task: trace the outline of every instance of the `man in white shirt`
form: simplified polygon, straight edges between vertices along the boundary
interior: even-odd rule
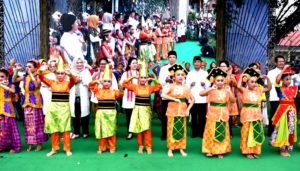
[[[275,82],[276,78],[280,73],[285,65],[285,58],[282,56],[280,55],[275,57],[275,64],[276,68],[272,70],[269,71],[267,75],[270,80],[272,84],[272,88],[270,92],[270,98],[269,96],[270,106],[270,113],[269,120],[271,121],[278,107],[279,103],[279,99],[277,95],[277,93],[275,87]],[[274,129],[274,125],[273,124],[269,124],[268,129],[268,135],[269,137],[272,133]]]
[[[206,96],[202,97],[199,93],[203,90],[210,86],[210,82],[206,78],[208,75],[207,71],[201,69],[201,67],[202,61],[200,56],[195,56],[193,60],[194,70],[193,70],[189,72],[186,78],[186,85],[190,88],[192,93],[195,98],[195,103],[191,109],[191,117],[192,134],[192,138],[199,137],[203,137],[204,130],[206,121],[207,103],[207,101]]]
[[[177,53],[174,51],[170,51],[168,54],[168,65],[164,66],[160,69],[159,78],[158,78],[163,87],[161,92],[165,91],[168,85],[173,83],[173,81],[170,75],[170,73],[168,69],[176,63],[177,57]],[[167,121],[166,112],[168,104],[169,101],[163,98],[162,97],[162,102],[161,125],[162,131],[161,140],[166,140],[167,132]]]

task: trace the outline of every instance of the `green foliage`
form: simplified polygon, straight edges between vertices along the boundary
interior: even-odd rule
[[[196,20],[196,12],[192,12],[188,14],[188,21],[191,21],[189,22],[194,21]]]

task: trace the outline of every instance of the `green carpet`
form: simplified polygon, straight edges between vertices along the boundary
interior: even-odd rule
[[[187,62],[189,62],[191,65],[191,71],[193,68],[193,60],[194,56],[201,56],[200,53],[201,55],[200,49],[201,51],[201,47],[198,42],[190,41],[182,43],[177,43],[176,46],[176,50],[178,58],[177,60],[177,64],[182,64],[184,68],[184,63]],[[202,60],[206,60],[207,64],[207,69],[209,69],[209,65],[216,60],[214,58],[202,57]],[[167,60],[163,60],[163,63],[167,63]]]
[[[141,155],[137,153],[137,145],[136,138],[129,141],[125,140],[126,134],[125,115],[121,114],[118,118],[117,145],[117,151],[114,155],[107,152],[100,155],[95,154],[98,147],[97,141],[93,133],[94,120],[93,116],[90,121],[90,126],[91,136],[87,139],[80,138],[71,141],[73,156],[67,158],[62,149],[58,154],[51,157],[46,157],[46,153],[50,151],[51,147],[51,140],[43,145],[43,150],[39,152],[26,152],[26,146],[24,142],[24,137],[22,137],[23,145],[22,152],[15,154],[9,154],[8,152],[0,153],[0,171],[21,171],[26,170],[30,171],[55,170],[59,171],[62,170],[126,170],[173,170],[171,171],[180,170],[228,170],[232,171],[239,170],[247,171],[272,170],[295,170],[300,167],[296,164],[300,161],[300,151],[297,145],[289,158],[284,158],[279,155],[276,149],[269,146],[267,141],[263,144],[261,159],[248,159],[240,153],[239,145],[240,137],[240,128],[233,128],[234,136],[232,140],[232,152],[224,157],[224,159],[210,158],[205,157],[201,152],[201,145],[202,141],[199,137],[194,139],[190,138],[191,131],[189,125],[187,144],[187,151],[188,155],[186,158],[182,157],[178,151],[174,152],[174,158],[169,158],[167,155],[166,141],[161,141],[159,138],[161,134],[160,127],[160,121],[154,118],[152,123],[153,139],[153,155],[148,155],[145,153]],[[192,61],[192,57],[200,53],[199,46],[194,42],[186,42],[177,45],[179,61],[186,60]],[[21,135],[24,135],[22,123],[19,126]],[[61,143],[61,149],[63,148]]]

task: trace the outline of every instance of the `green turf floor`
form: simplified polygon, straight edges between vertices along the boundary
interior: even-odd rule
[[[125,115],[121,113],[118,117],[117,144],[117,151],[114,155],[107,152],[100,155],[96,154],[98,146],[97,141],[93,133],[94,120],[93,116],[90,121],[90,126],[91,136],[87,139],[81,139],[71,140],[73,156],[67,158],[62,149],[58,154],[51,157],[46,157],[46,153],[50,151],[51,147],[51,140],[43,145],[43,150],[39,152],[26,152],[26,145],[22,136],[22,142],[23,146],[21,152],[16,154],[9,154],[8,152],[0,153],[0,171],[39,171],[46,170],[57,171],[66,170],[70,171],[81,170],[134,170],[139,170],[143,171],[148,170],[203,170],[216,170],[220,171],[226,170],[230,171],[241,170],[245,171],[276,170],[286,170],[295,171],[299,169],[300,155],[300,149],[295,144],[295,148],[290,158],[284,158],[280,156],[275,148],[268,146],[267,139],[263,145],[261,158],[251,160],[241,155],[239,147],[240,135],[240,128],[233,128],[234,136],[232,140],[232,152],[224,157],[224,159],[210,158],[205,157],[201,152],[202,139],[198,138],[193,139],[189,137],[191,132],[189,125],[187,143],[187,150],[188,156],[185,158],[181,156],[179,152],[174,152],[174,158],[168,158],[167,154],[166,141],[160,141],[160,122],[155,115],[152,123],[153,139],[153,155],[141,154],[137,154],[137,143],[135,138],[129,141],[125,140],[126,134]],[[191,61],[194,55],[199,55],[199,47],[196,42],[178,43],[177,49],[179,61],[186,60]],[[23,126],[19,122],[20,133],[23,136]]]

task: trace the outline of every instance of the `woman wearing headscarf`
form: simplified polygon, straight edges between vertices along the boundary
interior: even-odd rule
[[[71,111],[72,121],[74,132],[71,136],[71,139],[79,138],[80,134],[80,128],[82,128],[82,130],[83,138],[87,138],[89,135],[89,116],[90,112],[89,93],[88,84],[92,81],[92,77],[88,69],[86,67],[85,69],[86,61],[82,58],[74,58],[73,63],[72,69],[71,71],[73,75],[77,76],[77,81],[70,91],[70,107]]]
[[[99,23],[99,17],[96,15],[90,15],[88,19],[88,38],[87,55],[86,59],[88,62],[88,64],[92,64],[93,67],[96,63],[96,62],[99,46],[101,42],[99,35],[100,34]]]

